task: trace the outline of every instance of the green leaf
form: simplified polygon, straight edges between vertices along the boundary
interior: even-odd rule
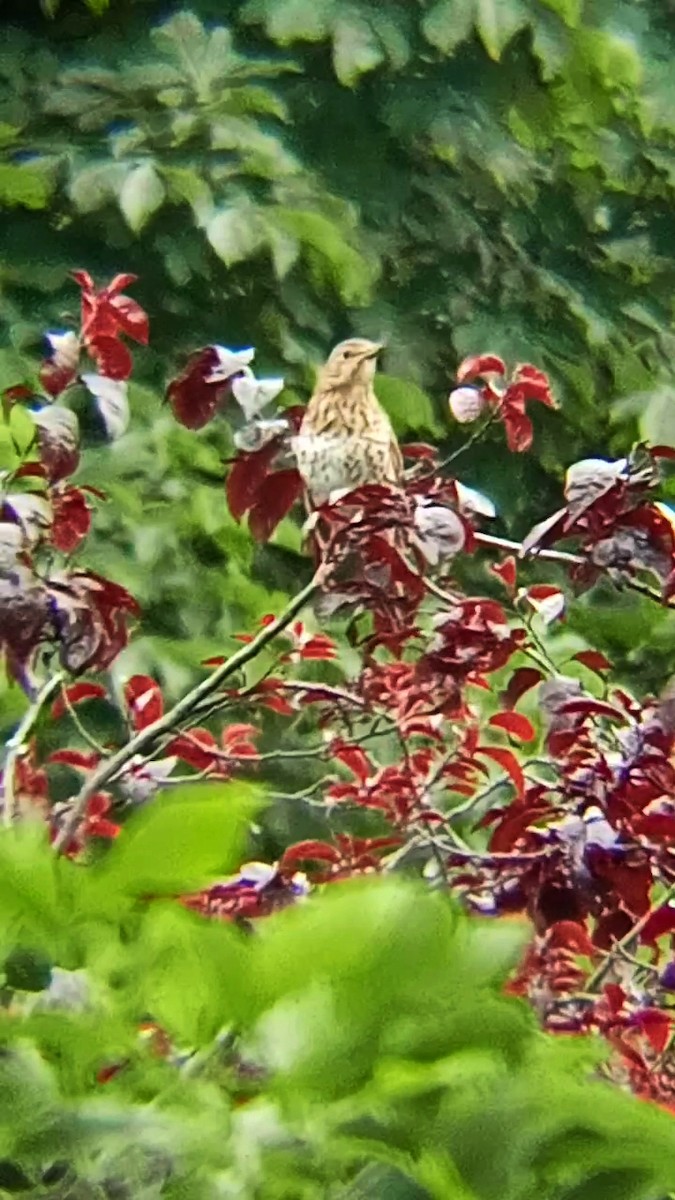
[[[210,244],[218,256],[228,266],[249,258],[259,250],[264,241],[264,228],[259,214],[253,206],[241,206],[219,211],[206,225],[206,235]]]
[[[342,9],[333,29],[333,63],[336,74],[341,83],[349,87],[354,86],[362,75],[374,69],[384,60],[384,51],[369,22],[357,8]]]
[[[432,402],[428,395],[414,383],[382,374],[377,374],[375,378],[375,392],[392,421],[395,431],[399,436],[409,431],[428,433],[437,438],[442,438],[447,431],[435,414]]]
[[[582,12],[583,0],[541,0],[541,2],[561,17],[565,24],[572,28],[578,25]]]
[[[474,8],[474,0],[439,0],[422,20],[422,31],[427,40],[444,54],[451,54],[459,44],[470,36],[473,28]]]
[[[126,174],[126,167],[121,163],[106,161],[90,165],[73,176],[69,185],[69,196],[78,212],[85,213],[97,211],[114,198],[123,184]]]
[[[56,186],[56,178],[53,165],[45,162],[42,166],[25,164],[18,165],[0,164],[0,206],[13,207],[23,207],[29,209],[38,210],[46,208]]]
[[[99,881],[104,887],[134,895],[150,895],[165,896],[189,892],[207,884],[220,874],[225,874],[237,865],[249,821],[262,802],[259,788],[243,783],[218,785],[195,785],[182,787],[174,794],[155,799],[149,807],[136,815],[126,824],[100,868]]]
[[[654,390],[650,396],[644,397],[639,420],[640,437],[652,445],[667,445],[675,448],[675,388],[671,385],[665,385]]]
[[[119,198],[120,209],[130,229],[136,233],[140,232],[150,218],[163,204],[166,194],[166,189],[154,165],[148,162],[133,168],[126,177],[120,191]]]
[[[329,282],[349,305],[365,304],[369,297],[375,273],[374,266],[347,242],[336,225],[326,217],[318,213],[300,209],[277,208],[269,215],[273,221],[298,240],[308,258],[309,264],[318,280]]]
[[[209,1043],[240,1006],[236,998],[247,969],[247,947],[233,927],[221,922],[212,923],[175,905],[154,904],[146,914],[134,952],[136,963],[136,979],[132,987],[137,993],[139,1009],[152,1012],[156,1020],[183,1045],[197,1047]]]
[[[291,43],[296,40],[319,41],[328,35],[336,0],[250,0],[244,8],[243,16],[245,20],[256,21],[264,21],[267,32],[271,39],[282,45]]]
[[[477,31],[489,56],[495,61],[499,61],[503,51],[514,35],[530,21],[530,14],[524,0],[475,0],[475,22]]]

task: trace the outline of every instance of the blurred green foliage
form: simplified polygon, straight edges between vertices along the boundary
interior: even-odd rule
[[[67,324],[77,300],[66,271],[86,266],[103,282],[120,269],[140,275],[134,293],[151,315],[151,350],[137,355],[131,432],[113,449],[86,454],[79,476],[104,488],[111,499],[84,554],[138,595],[146,615],[127,666],[159,674],[173,695],[183,688],[199,658],[218,651],[229,633],[255,623],[304,572],[296,523],[285,521],[272,546],[258,549],[226,514],[221,482],[232,441],[225,422],[196,436],[178,428],[160,402],[164,385],[188,351],[210,342],[257,346],[259,369],[288,379],[284,402],[307,398],[315,367],[333,342],[350,331],[388,341],[382,394],[403,437],[461,444],[444,405],[457,363],[467,353],[489,350],[540,365],[551,373],[562,411],[536,413],[535,449],[523,458],[509,454],[498,430],[460,462],[460,477],[495,498],[500,516],[496,531],[518,537],[559,504],[563,468],[581,456],[623,454],[636,437],[674,442],[672,321],[675,154],[672,12],[662,0],[386,0],[375,6],[359,0],[198,0],[191,10],[156,0],[28,6],[7,1],[0,58],[0,337],[0,385],[33,378],[42,331]],[[592,619],[600,644],[638,686],[659,686],[675,662],[675,620],[633,598],[622,606],[622,629],[586,598],[572,607],[571,624],[580,630]]]
[[[518,923],[469,920],[445,897],[399,879],[345,883],[264,921],[253,938],[226,924],[197,917],[169,898],[183,887],[202,884],[240,861],[245,826],[262,797],[239,783],[172,794],[130,820],[104,862],[86,868],[54,858],[41,825],[1,831],[0,838],[0,940],[5,1006],[0,1027],[0,1194],[124,1200],[248,1198],[252,1200],[395,1197],[405,1200],[590,1200],[597,1197],[656,1200],[675,1185],[673,1118],[616,1090],[598,1078],[603,1049],[591,1042],[542,1036],[524,1002],[503,995],[502,982],[520,951],[527,931]],[[162,1023],[175,1048],[169,1058],[138,1027],[149,1016]],[[177,830],[190,839],[185,854],[177,856]],[[153,889],[155,900],[139,899],[139,882]]]

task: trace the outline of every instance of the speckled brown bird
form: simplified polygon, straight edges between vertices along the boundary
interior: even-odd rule
[[[352,489],[369,484],[400,484],[403,472],[403,459],[391,422],[376,397],[373,387],[377,356],[383,346],[365,339],[353,338],[342,342],[333,349],[319,375],[294,445],[297,464],[313,507],[325,503],[333,492]]]

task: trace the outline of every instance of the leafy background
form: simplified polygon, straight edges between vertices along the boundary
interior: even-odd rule
[[[509,455],[498,431],[461,461],[460,479],[492,496],[500,513],[495,532],[518,537],[558,505],[565,466],[581,457],[625,453],[635,438],[675,442],[672,319],[675,162],[672,6],[657,0],[397,0],[374,5],[343,0],[200,1],[190,12],[172,3],[51,1],[45,5],[4,4],[0,80],[0,320],[0,386],[34,377],[43,329],[64,327],[77,301],[67,271],[84,265],[103,281],[122,268],[141,276],[134,293],[152,316],[151,350],[137,356],[131,430],[116,446],[87,453],[79,476],[104,488],[109,495],[85,552],[89,564],[128,586],[144,607],[143,625],[126,665],[158,675],[172,695],[187,686],[197,662],[276,605],[307,571],[296,521],[286,521],[270,546],[258,548],[227,514],[221,483],[232,437],[225,423],[196,435],[177,427],[162,402],[163,386],[190,350],[210,342],[257,346],[257,370],[286,376],[285,404],[307,399],[315,367],[332,343],[350,331],[387,340],[381,394],[402,437],[459,446],[463,435],[448,418],[446,397],[460,357],[483,349],[534,362],[551,372],[563,410],[537,413],[535,450],[525,457]],[[578,649],[581,630],[605,650],[639,689],[660,686],[675,662],[675,618],[647,602],[599,590],[573,605],[562,645]],[[17,701],[5,694],[2,710],[11,721]],[[470,576],[489,588],[482,566]]]

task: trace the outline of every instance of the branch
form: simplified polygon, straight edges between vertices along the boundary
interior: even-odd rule
[[[325,576],[325,568],[319,568],[311,582],[294,597],[276,620],[261,630],[253,639],[238,650],[209,676],[189,692],[164,715],[139,732],[123,747],[92,772],[73,801],[72,806],[54,842],[54,850],[61,854],[76,831],[86,811],[87,805],[92,796],[116,776],[136,756],[140,754],[164,734],[171,732],[183,720],[191,714],[197,705],[216,691],[225,680],[257,656],[294,618],[319,587]]]
[[[16,814],[15,787],[15,775],[17,760],[26,752],[27,744],[43,708],[61,687],[64,680],[64,673],[58,672],[45,683],[24,715],[15,733],[6,743],[6,754],[3,770],[3,816],[5,825],[10,827]]]
[[[661,898],[649,908],[646,912],[619,941],[615,942],[603,961],[589,978],[585,986],[586,993],[598,993],[606,977],[618,959],[622,958],[626,951],[631,951],[640,934],[654,914],[671,900],[675,894],[675,884],[672,884]]]
[[[535,548],[523,557],[566,563],[570,565],[585,565],[590,562],[594,565],[587,557],[569,552],[551,549],[541,549]],[[659,592],[652,589],[649,585],[638,580],[627,576],[621,576],[620,585],[646,597],[657,603],[662,607],[675,608],[675,600],[666,600]],[[522,552],[522,545],[517,541],[485,534],[478,532],[474,532],[474,538],[476,542],[489,548],[509,550],[521,556]]]

